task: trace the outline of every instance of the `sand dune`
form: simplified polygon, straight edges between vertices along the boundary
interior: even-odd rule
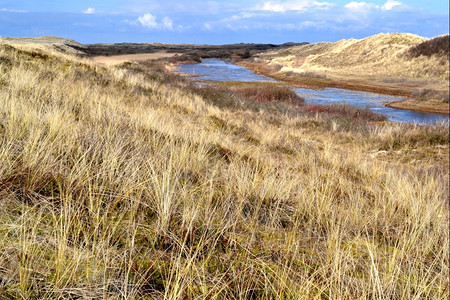
[[[379,34],[363,39],[352,39],[335,42],[327,42],[311,44],[294,47],[281,51],[273,51],[261,55],[269,64],[278,66],[281,72],[292,72],[296,73],[315,72],[338,76],[359,76],[370,77],[375,76],[388,80],[393,78],[438,80],[446,84],[449,77],[449,65],[446,55],[440,55],[411,57],[408,53],[409,49],[430,39],[411,34]]]

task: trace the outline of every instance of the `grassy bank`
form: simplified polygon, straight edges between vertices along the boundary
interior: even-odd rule
[[[325,111],[302,111],[288,103],[256,100],[223,87],[200,87],[165,71],[161,65],[149,63],[129,63],[114,67],[101,67],[87,61],[21,46],[0,46],[0,299],[56,299],[60,298],[115,299],[197,299],[208,298],[239,299],[384,298],[424,298],[447,299],[449,295],[448,162],[448,128],[444,123],[427,127],[407,124],[375,123],[346,112],[329,114]]]

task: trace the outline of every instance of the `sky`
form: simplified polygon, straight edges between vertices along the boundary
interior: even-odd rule
[[[410,1],[390,0],[371,0],[363,1],[341,0],[232,0],[225,1],[175,0],[154,1],[150,0],[98,0],[94,1],[82,0],[75,1],[25,0],[0,0],[0,37],[11,37],[57,36],[72,39],[82,43],[152,42],[171,43],[218,44],[237,43],[268,43],[336,41],[341,39],[362,38],[380,33],[408,32],[426,37],[432,37],[449,33],[449,0],[414,0]]]

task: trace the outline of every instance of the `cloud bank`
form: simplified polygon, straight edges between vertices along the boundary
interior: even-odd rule
[[[88,0],[80,0],[73,12],[50,11],[46,12],[29,10],[26,19],[17,15],[29,8],[21,2],[21,6],[0,8],[0,36],[27,36],[54,35],[72,38],[81,42],[144,42],[191,43],[213,43],[217,44],[241,42],[259,42],[268,43],[333,41],[349,38],[361,38],[384,32],[408,32],[427,37],[431,37],[449,33],[448,4],[439,4],[443,10],[431,12],[423,8],[425,4],[406,4],[401,0],[314,0],[230,0],[226,1],[212,0],[208,1],[196,0],[185,1],[177,0],[154,1],[142,0],[115,0],[102,5],[98,1],[95,8],[90,6]],[[83,10],[79,8],[84,6],[89,8]],[[64,6],[76,5],[68,3]]]

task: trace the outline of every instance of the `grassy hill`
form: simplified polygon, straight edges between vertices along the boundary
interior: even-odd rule
[[[449,135],[447,125],[424,126],[371,121],[362,117],[370,113],[342,107],[305,111],[289,102],[267,101],[248,96],[248,90],[194,85],[187,80],[166,72],[163,65],[154,62],[128,63],[112,67],[102,67],[90,61],[35,45],[1,41],[0,50],[0,299],[7,299],[100,299],[195,299],[210,298],[233,299],[302,299],[321,298],[376,299],[449,298],[449,249],[448,206]],[[275,89],[264,93],[290,96]]]

